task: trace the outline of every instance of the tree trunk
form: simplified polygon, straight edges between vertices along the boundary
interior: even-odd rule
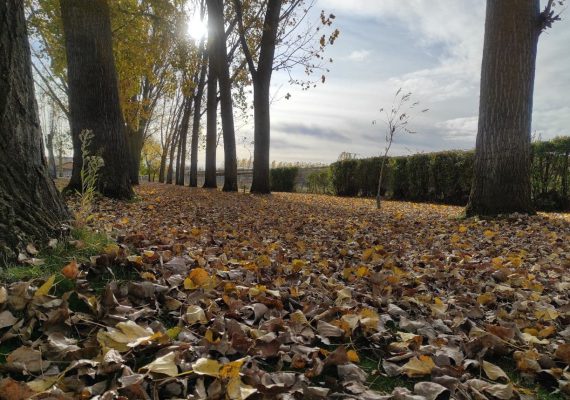
[[[253,174],[251,192],[263,194],[270,193],[270,101],[269,91],[273,67],[277,33],[279,26],[280,13],[282,0],[269,0],[264,22],[264,31],[261,39],[261,43],[259,59],[257,71],[252,74],[254,89],[254,157]]]
[[[56,235],[62,223],[70,217],[67,209],[48,174],[34,91],[30,52],[26,31],[23,2],[19,0],[0,1],[0,127],[0,216],[0,263],[17,255],[19,247],[33,241],[41,242]]]
[[[175,153],[177,146],[178,138],[177,133],[174,133],[172,139],[170,146],[169,162],[168,167],[166,179],[166,184],[172,184],[173,182],[174,165],[176,161],[175,160]]]
[[[107,197],[132,199],[133,193],[130,183],[129,174],[130,160],[119,99],[118,86],[113,54],[109,8],[106,0],[60,0],[65,39],[69,93],[70,114],[74,152],[74,161],[72,177],[68,188],[77,190],[81,188],[81,179],[82,157],[79,135],[84,130],[92,130],[94,135],[90,150],[90,154],[98,154],[104,159],[104,165],[99,172],[98,183],[98,190]]]
[[[141,154],[144,143],[143,141],[144,137],[144,132],[141,132],[141,128],[137,129],[139,130],[128,132],[127,137],[127,144],[128,142],[130,160],[129,167],[129,178],[132,185],[139,185],[139,179],[141,158]],[[126,129],[129,130],[128,126]]]
[[[159,182],[161,183],[165,183],[166,167],[166,163],[168,152],[168,147],[164,147],[166,148],[162,150],[161,159],[159,169]]]
[[[214,50],[213,57],[220,88],[221,115],[224,145],[224,182],[223,191],[237,191],[237,160],[233,106],[229,65],[227,54],[224,24],[224,19],[223,0],[207,0],[208,12],[209,33],[212,37]]]
[[[55,131],[51,129],[51,132],[47,135],[46,136],[47,141],[46,145],[48,152],[48,167],[49,175],[52,179],[56,179],[57,177],[57,171],[56,167],[54,150],[53,139],[55,135]]]
[[[265,194],[270,193],[270,111],[269,82],[254,82],[254,149],[253,172],[251,191],[253,193]]]
[[[530,174],[531,150],[531,125],[535,71],[538,38],[540,33],[540,0],[487,0],[487,7],[481,81],[479,120],[477,136],[473,186],[466,211],[466,215],[493,215],[516,212],[532,213]]]
[[[205,87],[207,70],[208,65],[207,60],[207,55],[204,49],[204,40],[202,40],[200,47],[203,51],[202,64],[199,80],[194,99],[194,108],[192,132],[191,145],[191,157],[190,180],[189,187],[197,187],[198,146],[200,129],[202,101]]]
[[[192,113],[193,97],[187,97],[184,112],[181,122],[180,131],[181,138],[180,139],[180,146],[179,153],[180,155],[178,163],[178,170],[176,184],[182,186],[185,184],[185,173],[186,155],[187,139],[189,127],[190,117]]]
[[[212,55],[213,51],[212,44],[212,39],[208,37],[208,51],[209,57],[207,101],[207,126],[205,172],[205,181],[203,187],[206,188],[217,188],[216,173],[217,127],[217,79]]]

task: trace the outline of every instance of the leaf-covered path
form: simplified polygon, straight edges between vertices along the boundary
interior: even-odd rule
[[[535,398],[537,389],[570,393],[570,297],[570,219],[568,215],[517,216],[491,221],[458,218],[461,208],[386,201],[378,212],[373,201],[298,194],[259,196],[149,184],[138,188],[139,200],[128,203],[106,200],[97,203],[92,225],[119,240],[88,265],[68,265],[64,275],[75,279],[75,289],[62,293],[48,282],[15,283],[0,289],[0,340],[19,338],[21,346],[9,354],[0,374],[11,377],[0,382],[16,394],[51,393],[58,398],[72,397],[187,398],[283,398],[436,399]]]

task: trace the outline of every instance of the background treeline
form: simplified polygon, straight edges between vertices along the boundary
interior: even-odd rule
[[[407,156],[390,157],[386,167],[381,191],[384,197],[391,199],[434,202],[463,205],[468,201],[473,175],[474,151],[446,151],[442,152],[418,154]],[[570,178],[570,137],[560,137],[549,141],[534,142],[532,146],[532,195],[536,208],[544,210],[562,210],[570,208],[569,182]],[[376,195],[381,161],[381,157],[362,159],[347,159],[331,164],[329,173],[325,170],[319,174],[315,173],[311,178],[319,183],[307,186],[310,192],[327,192],[330,186],[332,193],[341,196],[351,196],[372,197]]]

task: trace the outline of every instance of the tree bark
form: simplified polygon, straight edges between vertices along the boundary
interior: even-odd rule
[[[176,184],[182,186],[185,184],[185,172],[187,139],[189,127],[190,117],[192,113],[193,97],[189,96],[186,100],[185,107],[181,122],[180,131],[180,145],[179,152],[180,156],[178,162],[177,175]]]
[[[252,185],[250,191],[253,193],[266,194],[270,193],[270,102],[269,81],[256,80],[254,83],[254,151],[253,170]]]
[[[231,82],[229,68],[229,63],[227,55],[226,40],[224,25],[224,19],[223,0],[207,0],[208,14],[209,34],[213,43],[213,57],[220,88],[220,98],[222,127],[224,144],[224,182],[223,191],[237,191],[237,157],[234,120],[233,111],[233,103],[231,89]]]
[[[200,129],[201,115],[202,101],[204,93],[208,65],[207,60],[207,54],[204,48],[204,40],[202,40],[200,47],[203,51],[201,72],[194,99],[194,108],[192,132],[191,145],[191,157],[190,180],[189,187],[197,187],[198,146]]]
[[[104,165],[99,172],[98,189],[105,196],[125,199],[132,198],[133,194],[129,177],[130,157],[127,145],[123,118],[120,107],[117,79],[113,54],[109,8],[106,0],[61,0],[60,4],[65,37],[71,125],[74,153],[74,161],[72,177],[67,189],[81,189],[81,179],[82,157],[79,136],[83,130],[92,130],[94,135],[90,150],[90,154],[98,154],[104,159]]]
[[[479,119],[472,190],[466,211],[466,215],[493,215],[516,212],[532,213],[530,174],[531,158],[531,125],[537,46],[540,30],[540,0],[487,0],[487,7],[482,68]]]
[[[129,149],[130,162],[129,163],[129,178],[132,185],[139,185],[139,179],[141,158],[141,154],[144,143],[144,134],[139,126],[139,128],[137,131],[129,132],[126,136]],[[128,126],[126,129],[129,130]]]
[[[262,34],[259,60],[257,70],[252,75],[254,90],[254,157],[253,174],[251,192],[263,194],[270,193],[270,100],[269,92],[270,84],[273,69],[273,65],[282,0],[269,0],[264,22],[264,30]],[[251,70],[252,62],[249,62]]]
[[[55,159],[53,140],[56,132],[52,129],[49,134],[46,135],[46,145],[48,152],[48,166],[49,176],[53,179],[57,179],[57,171]]]
[[[209,56],[208,65],[207,106],[207,126],[205,172],[205,181],[203,187],[206,188],[217,188],[216,171],[217,130],[217,78],[215,70],[214,59],[212,56],[214,50],[213,47],[213,39],[209,37],[208,40],[208,52]]]
[[[53,182],[49,177],[44,153],[33,83],[30,51],[26,31],[23,2],[19,0],[0,1],[0,127],[0,207],[0,263],[17,256],[18,248],[32,241],[41,242],[56,235],[62,224],[70,216]]]

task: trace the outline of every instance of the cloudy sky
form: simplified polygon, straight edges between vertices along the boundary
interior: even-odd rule
[[[333,162],[343,150],[363,156],[378,155],[384,147],[382,125],[372,125],[372,121],[380,119],[379,108],[389,106],[398,87],[413,92],[414,98],[431,111],[418,117],[412,122],[417,134],[397,137],[393,150],[394,155],[450,149],[468,149],[474,147],[477,123],[480,69],[483,41],[485,1],[481,0],[340,0],[318,0],[316,11],[324,10],[336,15],[336,23],[342,35],[328,53],[334,60],[325,84],[306,92],[287,86],[287,77],[281,74],[273,75],[273,93],[277,99],[289,91],[293,97],[289,100],[281,99],[272,104],[272,160],[293,161]],[[568,44],[570,40],[570,20],[562,20],[540,38],[536,83],[533,130],[547,138],[570,133],[570,55]],[[251,128],[243,127],[237,135],[247,134]],[[242,146],[239,151],[241,157],[246,157],[248,153]]]

